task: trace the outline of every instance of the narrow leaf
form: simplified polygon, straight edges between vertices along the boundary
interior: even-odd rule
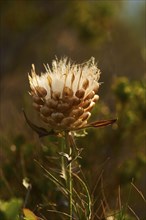
[[[55,133],[53,130],[48,132],[45,128],[40,127],[31,122],[26,115],[25,111],[22,109],[25,119],[27,123],[39,136],[40,137],[42,137],[50,135],[54,135]]]
[[[101,127],[113,124],[114,123],[118,120],[116,119],[111,119],[109,120],[104,120],[92,122],[86,125],[85,128],[92,127]]]

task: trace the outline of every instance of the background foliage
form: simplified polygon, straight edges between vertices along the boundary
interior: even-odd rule
[[[118,191],[119,185],[121,190],[121,201],[123,205],[128,203],[140,219],[145,219],[146,213],[145,202],[138,190],[145,196],[145,170],[146,166],[145,131],[146,108],[145,101],[145,26],[144,22],[146,13],[144,1],[86,1],[71,1],[57,0],[53,1],[15,0],[1,0],[1,33],[0,37],[1,47],[1,97],[0,116],[1,114],[0,153],[1,176],[0,181],[0,216],[4,220],[17,219],[18,211],[22,205],[27,192],[26,188],[22,185],[22,181],[25,177],[29,178],[32,187],[27,205],[32,210],[39,216],[41,212],[48,219],[55,219],[55,216],[47,212],[50,203],[56,203],[60,207],[62,203],[62,197],[54,186],[44,175],[42,170],[33,159],[37,160],[47,168],[52,167],[54,163],[50,156],[57,156],[61,140],[51,137],[40,140],[26,124],[21,111],[23,106],[30,118],[38,124],[42,125],[31,105],[31,99],[28,94],[29,88],[27,76],[27,72],[30,72],[31,64],[35,63],[38,72],[43,71],[43,63],[50,63],[56,54],[59,57],[68,56],[77,63],[83,62],[94,56],[102,73],[100,81],[105,83],[99,89],[100,99],[93,111],[92,120],[113,118],[118,117],[117,124],[106,128],[89,130],[87,136],[77,139],[78,146],[83,148],[81,164],[91,191],[96,199],[94,210],[99,216],[103,216],[103,209],[100,204],[103,197],[103,186],[109,207],[108,212],[118,209],[117,200],[119,195]],[[136,219],[131,211],[126,211],[132,217]],[[134,188],[131,182],[138,187]],[[94,189],[97,182],[97,187]]]

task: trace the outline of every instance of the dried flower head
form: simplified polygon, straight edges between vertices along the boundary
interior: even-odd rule
[[[42,120],[47,124],[49,128],[58,131],[74,130],[85,127],[89,118],[91,114],[91,110],[95,104],[99,97],[96,93],[97,93],[99,87],[99,83],[100,71],[95,63],[94,58],[92,58],[87,62],[81,65],[73,64],[66,58],[59,60],[56,59],[52,61],[52,69],[50,69],[49,65],[45,66],[46,72],[41,74],[41,76],[36,74],[34,64],[32,67],[31,75],[29,75],[29,80],[31,89],[30,93],[33,99],[33,104],[34,108],[38,111],[40,115]]]

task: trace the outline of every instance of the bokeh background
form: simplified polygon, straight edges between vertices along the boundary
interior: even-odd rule
[[[49,201],[55,202],[58,194],[54,190],[54,186],[44,177],[43,172],[35,163],[34,159],[41,161],[48,168],[50,156],[56,154],[58,150],[58,140],[51,137],[40,140],[28,126],[25,121],[22,112],[23,107],[30,118],[38,125],[42,125],[40,119],[34,111],[31,104],[31,98],[28,93],[29,85],[27,75],[31,68],[31,63],[35,64],[37,73],[44,72],[44,64],[50,64],[55,57],[60,58],[66,56],[78,64],[89,60],[91,56],[95,57],[101,72],[100,82],[103,82],[99,90],[100,99],[93,111],[91,120],[118,118],[117,124],[106,128],[89,130],[87,136],[77,139],[78,146],[84,148],[81,164],[91,192],[99,179],[94,195],[97,199],[94,209],[102,219],[103,211],[100,205],[101,201],[101,172],[106,197],[111,210],[118,210],[117,199],[119,195],[118,190],[120,185],[121,193],[121,201],[122,205],[128,204],[140,219],[146,219],[146,205],[143,196],[146,196],[145,186],[146,182],[145,170],[146,163],[145,123],[146,115],[145,90],[146,34],[146,2],[142,0],[121,0],[117,1],[107,0],[69,0],[0,0],[0,16],[1,20],[0,27],[1,32],[0,37],[1,50],[0,57],[1,62],[0,105],[0,158],[1,175],[0,182],[0,213],[3,219],[10,220],[13,213],[9,214],[11,208],[14,215],[26,196],[26,190],[22,183],[23,178],[28,177],[33,187],[26,207],[35,211],[38,215],[42,212],[47,219],[56,219],[45,211]],[[135,215],[127,208],[128,219],[136,219]],[[38,204],[42,204],[42,209],[38,208]],[[132,187],[131,182],[138,188]]]

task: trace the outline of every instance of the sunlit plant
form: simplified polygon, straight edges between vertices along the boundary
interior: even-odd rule
[[[116,119],[97,121],[88,123],[88,119],[90,118],[92,109],[99,97],[97,93],[100,85],[99,80],[101,74],[93,57],[89,61],[82,64],[75,64],[66,58],[59,60],[56,58],[52,63],[52,68],[45,64],[45,72],[37,76],[34,65],[32,65],[32,70],[28,77],[31,89],[30,94],[33,100],[33,106],[38,112],[47,129],[36,125],[29,120],[24,112],[25,117],[27,122],[34,131],[38,133],[39,137],[50,135],[55,135],[62,138],[62,151],[58,152],[60,156],[60,170],[57,174],[59,175],[54,175],[40,164],[43,169],[51,180],[58,188],[62,192],[67,203],[68,210],[67,212],[63,212],[53,209],[48,211],[64,215],[70,220],[77,219],[83,219],[90,220],[92,217],[92,199],[85,181],[81,178],[80,171],[80,167],[77,160],[81,154],[81,149],[77,148],[74,137],[79,134],[81,129],[83,131],[88,128],[105,126],[114,123]],[[74,182],[78,182],[82,191],[78,192],[75,186]],[[85,132],[81,133],[85,135]]]

